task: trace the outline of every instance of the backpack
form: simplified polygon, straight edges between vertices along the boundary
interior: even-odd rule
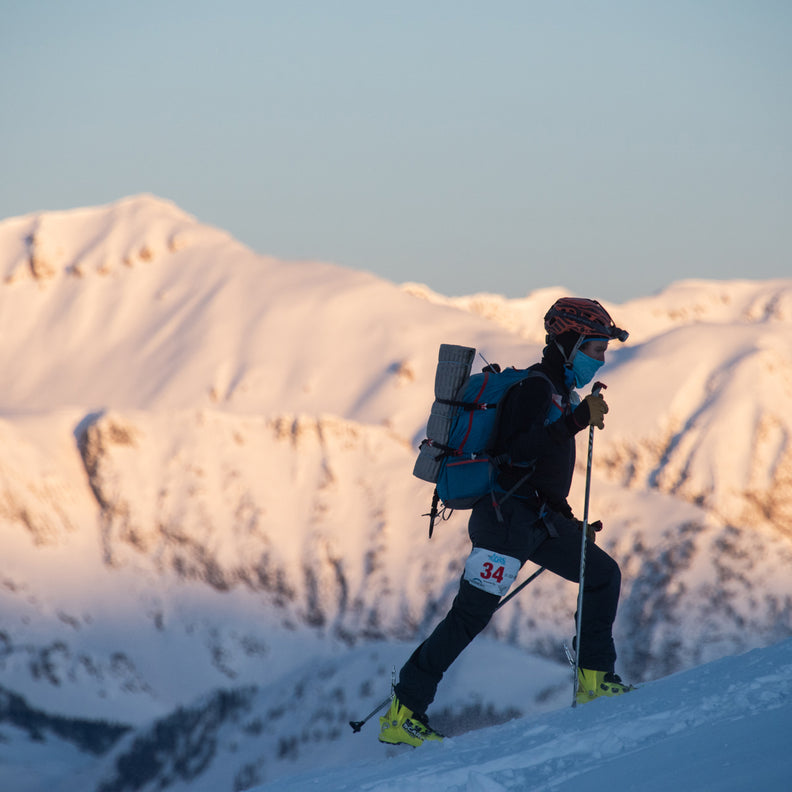
[[[490,493],[495,503],[496,479],[498,468],[509,461],[507,455],[494,455],[491,445],[495,438],[499,414],[498,407],[511,387],[529,377],[538,376],[547,379],[541,372],[511,367],[501,371],[499,366],[487,364],[480,374],[470,375],[475,349],[450,345],[441,345],[435,381],[435,398],[427,425],[427,437],[421,442],[413,473],[417,477],[436,484],[430,516],[429,536],[431,537],[440,501],[444,510],[468,509],[483,496]],[[517,487],[531,474],[533,468],[529,466],[526,474]]]

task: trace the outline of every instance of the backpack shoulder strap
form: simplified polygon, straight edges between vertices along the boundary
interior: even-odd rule
[[[513,388],[526,380],[530,378],[540,378],[545,380],[550,386],[552,392],[556,393],[557,389],[548,375],[541,371],[534,369],[526,369],[521,372],[525,375],[517,378],[503,393],[499,401],[494,424],[490,436],[488,443],[488,447],[495,451],[492,446],[496,439],[500,428],[501,418],[502,413],[500,407],[503,403]],[[493,456],[493,460],[498,464],[498,460],[505,461],[499,456]]]

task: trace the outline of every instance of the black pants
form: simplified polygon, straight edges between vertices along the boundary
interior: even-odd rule
[[[581,536],[576,522],[552,513],[540,517],[537,508],[513,498],[502,505],[503,522],[499,521],[489,500],[485,498],[474,506],[469,523],[469,534],[474,547],[480,547],[517,558],[522,565],[528,560],[570,581],[579,581]],[[401,670],[396,690],[400,702],[416,713],[424,713],[433,700],[444,673],[475,636],[487,626],[501,598],[473,586],[463,577],[450,610],[428,638],[418,646]],[[590,540],[587,545],[579,666],[584,668],[613,672],[616,656],[612,633],[620,591],[621,575],[617,562]]]

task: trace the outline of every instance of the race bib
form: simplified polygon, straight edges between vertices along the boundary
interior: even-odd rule
[[[474,586],[498,597],[504,596],[516,578],[522,565],[518,559],[482,548],[473,548],[465,564],[464,579]]]

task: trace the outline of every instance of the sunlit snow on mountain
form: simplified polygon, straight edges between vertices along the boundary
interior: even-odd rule
[[[439,343],[468,344],[500,364],[529,365],[541,354],[543,312],[564,289],[530,291],[519,301],[488,294],[447,298],[417,284],[398,285],[336,265],[265,258],[157,197],[142,195],[102,207],[36,214],[0,221],[0,439],[0,514],[4,537],[0,584],[0,788],[16,790],[239,790],[314,770],[347,766],[349,788],[389,789],[389,776],[359,767],[388,755],[371,731],[353,736],[346,722],[366,714],[389,692],[391,674],[450,604],[468,547],[463,512],[426,534],[431,487],[410,475],[430,405]],[[741,712],[716,681],[723,668],[735,693],[748,690],[742,736],[756,717],[776,722],[788,708],[788,639],[792,632],[792,410],[792,279],[772,281],[687,281],[626,304],[606,306],[632,335],[602,369],[611,411],[595,442],[592,513],[606,522],[601,542],[621,563],[625,581],[616,629],[621,675],[648,684],[622,711],[568,712],[569,674],[560,648],[571,634],[576,587],[546,574],[505,608],[444,681],[433,719],[456,738],[437,753],[454,768],[446,787],[427,774],[433,789],[524,789],[522,767],[549,769],[537,757],[558,749],[562,773],[577,774],[563,732],[580,728],[585,752],[598,752],[602,766],[615,748],[593,741],[599,716],[630,752],[701,728],[732,729]],[[706,695],[685,704],[666,676],[686,672],[684,684],[720,697],[710,720]],[[415,751],[385,764],[409,775],[432,761]],[[511,745],[494,768],[479,745]],[[768,686],[753,684],[750,664],[755,659]],[[542,776],[543,788],[564,789],[563,780]],[[581,475],[570,502],[582,511]],[[666,696],[668,714],[651,721]],[[675,722],[671,705],[688,713]]]

